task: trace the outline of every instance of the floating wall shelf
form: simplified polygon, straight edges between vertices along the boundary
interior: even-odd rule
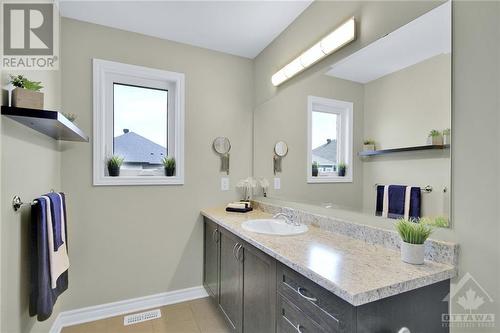
[[[72,122],[65,117],[62,113],[55,111],[3,106],[1,108],[1,114],[37,131],[57,140],[67,141],[88,142],[90,138]]]
[[[448,144],[446,145],[425,145],[421,146],[405,147],[388,149],[368,151],[363,151],[358,153],[358,156],[366,157],[367,156],[373,156],[391,154],[395,153],[408,152],[428,150],[440,150],[449,149],[450,145]]]

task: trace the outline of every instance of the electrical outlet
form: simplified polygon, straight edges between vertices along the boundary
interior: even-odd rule
[[[275,179],[274,177],[274,188],[275,190],[279,190],[281,187],[281,185],[280,178],[276,177]]]
[[[221,191],[228,191],[229,189],[229,183],[230,185],[229,178],[227,177],[221,177]]]

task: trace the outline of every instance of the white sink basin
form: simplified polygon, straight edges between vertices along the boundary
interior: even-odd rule
[[[305,225],[301,225],[297,226],[292,224],[287,223],[281,219],[252,219],[254,220],[249,220],[242,223],[243,229],[253,232],[272,235],[279,235],[283,236],[290,235],[296,235],[304,233],[308,231],[308,227]]]

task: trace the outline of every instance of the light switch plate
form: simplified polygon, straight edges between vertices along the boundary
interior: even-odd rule
[[[275,190],[279,190],[281,187],[281,183],[280,178],[276,177],[275,179],[274,177],[274,188]]]
[[[229,190],[229,186],[230,182],[229,181],[229,177],[221,177],[221,191],[227,191]]]

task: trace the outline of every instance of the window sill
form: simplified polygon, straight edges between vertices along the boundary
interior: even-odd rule
[[[174,176],[170,177],[162,176],[121,176],[115,177],[105,176],[94,179],[93,186],[123,186],[130,185],[134,186],[147,185],[184,185],[184,178],[181,176]]]
[[[311,184],[318,183],[352,183],[352,176],[347,175],[347,176],[342,177],[336,176],[322,176],[316,177],[308,176],[307,179],[307,183],[313,183]]]

